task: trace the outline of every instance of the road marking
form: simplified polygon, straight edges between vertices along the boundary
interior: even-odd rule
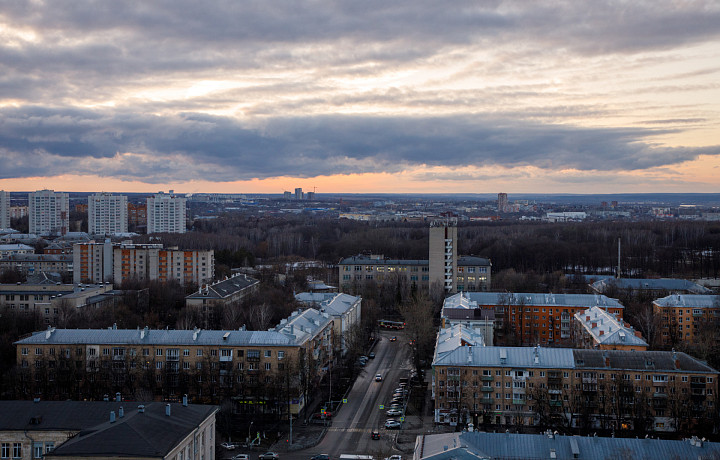
[[[367,432],[368,433],[374,430],[367,428],[346,428],[334,427],[330,427],[327,431],[338,432],[363,433]]]

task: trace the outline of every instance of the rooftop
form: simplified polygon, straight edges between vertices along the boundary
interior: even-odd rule
[[[435,354],[434,362],[440,357],[459,348],[464,346],[483,347],[485,344],[482,334],[462,325],[456,325],[448,328],[440,329],[436,339]]]
[[[208,285],[201,286],[198,291],[185,297],[191,299],[199,298],[222,299],[230,297],[246,289],[259,284],[259,281],[244,274],[238,274],[236,275],[221,281]]]
[[[671,279],[667,278],[653,279],[615,278],[600,279],[591,284],[591,288],[597,292],[603,293],[613,288],[620,289],[643,290],[661,290],[686,292],[694,294],[708,294],[712,292],[710,289],[687,280],[681,279]]]
[[[527,293],[481,292],[464,292],[445,298],[444,307],[455,308],[477,308],[481,306],[511,305],[544,306],[581,307],[587,308],[593,306],[597,306],[623,309],[623,305],[616,300],[600,294],[549,294]]]
[[[661,307],[678,307],[701,308],[716,308],[720,309],[720,295],[690,295],[674,294],[655,300],[654,303]]]
[[[423,452],[421,459],[445,460],[518,459],[544,459],[555,458],[560,460],[578,458],[589,460],[604,460],[612,458],[663,459],[673,458],[680,459],[714,458],[720,454],[720,444],[701,441],[696,438],[685,440],[672,440],[568,436],[553,434],[529,434],[464,432],[421,436],[417,439],[418,452]]]
[[[345,258],[340,261],[338,265],[349,265],[353,264],[368,265],[428,265],[429,261],[426,259],[395,259],[385,258],[379,255],[358,255]]]
[[[339,316],[345,313],[353,307],[357,302],[361,300],[361,297],[340,293],[306,293],[300,293],[295,295],[296,300],[305,304],[314,306],[318,309],[334,316]]]
[[[581,324],[585,331],[592,336],[596,343],[606,345],[633,345],[647,347],[647,342],[637,335],[632,327],[626,327],[624,323],[616,318],[614,315],[599,307],[592,307],[574,315],[576,321]]]

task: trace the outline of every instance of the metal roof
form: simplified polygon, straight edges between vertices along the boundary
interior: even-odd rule
[[[209,346],[213,347],[232,346],[292,346],[300,343],[293,336],[281,332],[271,331],[215,330],[163,330],[141,329],[56,329],[52,328],[45,331],[35,332],[29,337],[16,341],[16,345],[54,344],[63,345],[78,344],[133,345],[188,346]]]
[[[461,325],[456,325],[448,328],[440,329],[436,339],[435,354],[434,361],[437,361],[440,357],[461,347],[468,346],[481,347],[485,345],[484,338],[482,334],[471,328]]]
[[[556,458],[560,460],[578,458],[586,460],[604,460],[612,458],[661,459],[673,458],[682,459],[714,458],[720,454],[720,443],[704,442],[696,439],[679,441],[673,440],[568,436],[549,434],[532,434],[464,432],[422,436],[418,441],[423,460],[477,459],[543,459]]]
[[[445,305],[468,305],[468,308],[477,308],[477,306],[514,305],[578,307],[586,308],[596,306],[623,309],[623,305],[616,300],[600,294],[558,294],[524,293],[484,292],[465,292],[448,297],[445,301]]]
[[[696,294],[708,294],[713,291],[705,287],[684,279],[671,279],[667,278],[653,279],[615,278],[609,278],[594,282],[591,286],[595,291],[602,292],[612,287],[619,289],[648,290],[685,291]]]
[[[432,365],[450,366],[495,367],[542,368],[563,368],[570,369],[574,367],[573,350],[564,348],[518,347],[486,347],[458,347],[452,351],[437,356]]]
[[[457,266],[491,266],[490,260],[486,258],[477,257],[473,256],[460,256],[457,260]]]
[[[312,305],[324,312],[334,316],[341,316],[356,305],[357,302],[361,300],[361,297],[342,293],[300,293],[295,295],[296,300],[307,305]]]
[[[575,321],[582,325],[585,331],[592,336],[596,343],[606,345],[614,344],[619,345],[634,345],[646,347],[648,346],[647,342],[635,334],[635,330],[631,327],[626,327],[623,322],[617,319],[614,315],[599,307],[592,307],[574,315]]]
[[[654,303],[661,307],[706,308],[716,308],[720,309],[720,295],[690,295],[674,294],[655,300]]]

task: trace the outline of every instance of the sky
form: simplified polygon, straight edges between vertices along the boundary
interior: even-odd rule
[[[545,193],[720,192],[720,4],[717,0],[585,1],[499,1],[373,0],[334,2],[323,0],[133,1],[15,0],[0,7],[0,190],[21,191],[45,188],[67,191],[152,192],[280,193],[299,187],[319,193]]]

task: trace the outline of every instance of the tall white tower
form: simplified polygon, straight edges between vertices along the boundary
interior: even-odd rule
[[[42,190],[29,193],[28,200],[29,228],[29,233],[33,233],[39,235],[64,235],[68,232],[69,222],[69,197],[68,193],[56,192],[52,190]]]
[[[429,268],[430,284],[437,282],[441,282],[446,293],[456,293],[456,288],[455,281],[457,270],[457,263],[458,259],[457,248],[457,219],[448,219],[446,220],[438,220],[431,223],[429,238]]]
[[[0,229],[5,228],[10,228],[10,199],[9,192],[3,191],[0,190]]]
[[[171,194],[167,194],[160,192],[147,199],[147,233],[185,233],[186,229],[186,198],[173,195],[171,190]]]
[[[127,197],[122,195],[113,195],[105,192],[92,195],[88,197],[88,232],[91,234],[104,234],[127,233],[128,229],[128,214]]]

